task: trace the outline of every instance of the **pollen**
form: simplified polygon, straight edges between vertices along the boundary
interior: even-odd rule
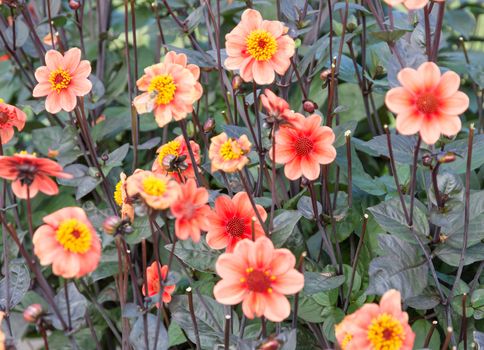
[[[152,196],[162,196],[166,191],[166,181],[158,178],[154,176],[149,176],[142,181],[142,184],[144,192]]]
[[[353,338],[352,334],[348,333],[346,333],[342,342],[341,343],[341,348],[342,350],[346,350],[346,349],[348,345],[352,339]]]
[[[417,97],[417,98],[415,102],[418,110],[423,113],[428,114],[437,112],[437,111],[439,107],[439,101],[437,97],[430,93],[426,93]]]
[[[154,94],[155,102],[156,105],[166,105],[173,101],[177,87],[172,76],[167,74],[162,74],[154,77],[151,81],[148,88],[148,92],[151,94]]]
[[[220,155],[225,161],[234,160],[238,159],[244,155],[244,152],[238,144],[236,140],[230,138],[224,143],[223,143],[220,149]]]
[[[115,189],[114,196],[113,195],[115,201],[118,206],[122,206],[123,205],[122,190],[122,185],[123,185],[122,181],[119,181],[116,185]]]
[[[176,140],[173,140],[161,146],[158,151],[158,157],[157,159],[160,165],[163,165],[163,161],[166,156],[171,155],[172,155],[178,158],[181,145],[180,141]]]
[[[247,51],[255,60],[260,61],[265,61],[269,60],[274,56],[277,51],[278,47],[277,42],[273,35],[269,32],[265,30],[258,29],[252,31],[248,36],[246,40],[247,47]]]
[[[56,232],[56,240],[63,246],[65,250],[78,254],[84,254],[90,250],[92,243],[92,234],[89,228],[85,224],[81,222],[76,219],[68,219],[61,222]]]
[[[397,350],[401,349],[405,336],[404,330],[402,324],[392,315],[384,313],[380,315],[372,321],[368,329],[367,337],[373,346],[373,349],[378,350]]]
[[[61,68],[58,68],[50,73],[49,79],[48,79],[51,84],[52,91],[54,89],[57,93],[61,93],[60,92],[68,87],[72,79],[72,77],[68,71]]]

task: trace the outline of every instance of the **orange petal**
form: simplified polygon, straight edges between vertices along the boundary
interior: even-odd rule
[[[301,166],[302,174],[309,180],[313,180],[317,179],[320,173],[320,165],[316,159],[310,156],[306,156],[301,159]]]
[[[76,70],[79,65],[81,56],[81,52],[80,49],[76,48],[72,48],[65,52],[63,59],[63,68],[67,70],[72,74],[75,74]]]
[[[404,135],[412,135],[418,132],[421,128],[425,117],[417,112],[409,114],[401,114],[397,115],[396,122],[396,128],[398,132]]]
[[[256,269],[264,269],[269,267],[271,263],[273,255],[274,249],[273,244],[269,238],[265,237],[259,237],[255,242],[254,247],[249,253],[249,262],[250,266]]]
[[[215,268],[217,273],[221,278],[234,281],[239,281],[241,277],[245,276],[245,271],[248,267],[247,261],[245,259],[241,259],[235,254],[229,254],[225,253],[220,256],[217,260]]]
[[[253,64],[252,74],[253,72],[254,81],[258,84],[262,85],[266,85],[270,84],[274,81],[275,77],[275,73],[273,68],[271,64],[267,61],[255,61]]]
[[[439,123],[434,122],[436,121],[428,120],[424,120],[421,127],[420,132],[423,141],[429,145],[435,144],[438,140],[441,132]]]
[[[285,273],[291,269],[295,267],[296,260],[294,256],[288,249],[282,248],[283,249],[278,249],[273,252],[273,256],[270,268],[272,274],[277,276]]]
[[[60,95],[56,92],[51,92],[47,97],[45,103],[46,110],[50,113],[55,114],[61,111]]]
[[[440,99],[444,99],[451,96],[458,91],[460,84],[460,79],[459,75],[452,71],[447,71],[442,75],[439,83],[436,88],[434,92],[435,96]]]
[[[264,295],[265,302],[265,306],[264,315],[268,320],[275,322],[280,322],[287,318],[290,314],[291,308],[288,300],[285,296],[275,292]]]
[[[413,101],[413,97],[408,91],[408,90],[402,87],[397,87],[388,91],[385,97],[385,103],[388,109],[394,113],[402,113],[412,108],[414,104]]]
[[[411,68],[403,68],[403,69],[399,71],[397,77],[402,86],[406,89],[413,93],[420,91],[421,87],[421,80],[416,70],[415,70]]]
[[[241,302],[247,290],[241,286],[243,285],[238,281],[234,282],[225,280],[221,280],[214,286],[213,292],[215,299],[220,303],[226,305],[235,305]]]
[[[300,157],[297,157],[285,165],[284,170],[285,175],[288,179],[293,180],[295,180],[301,177],[302,175],[301,161]]]
[[[469,105],[469,99],[467,95],[461,91],[457,91],[455,94],[442,100],[440,109],[443,113],[451,115],[458,115],[464,113],[467,109]]]
[[[421,80],[421,84],[423,88],[427,91],[433,89],[439,84],[441,75],[439,67],[433,62],[425,62],[418,67],[417,73]]]
[[[61,53],[55,50],[48,50],[45,55],[45,59],[46,65],[50,71],[52,71],[62,67],[63,59],[63,57]]]
[[[240,25],[244,27],[249,32],[253,30],[258,29],[261,25],[263,20],[261,14],[257,11],[252,9],[248,9],[243,12],[243,13],[241,17],[241,21]]]
[[[450,116],[444,115],[446,116],[441,116],[439,119],[440,126],[442,134],[443,134],[447,136],[453,136],[457,134],[461,129],[462,125],[461,120],[458,116]]]

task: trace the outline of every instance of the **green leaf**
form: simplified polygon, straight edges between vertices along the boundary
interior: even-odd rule
[[[383,255],[372,260],[370,264],[369,271],[370,282],[367,293],[381,295],[390,289],[398,289],[402,294],[403,300],[419,295],[427,285],[428,281],[428,264],[421,254],[417,247],[391,235],[381,234],[378,238],[380,247]]]
[[[272,233],[270,237],[275,247],[282,247],[289,237],[293,232],[296,225],[302,216],[300,212],[296,211],[288,210],[282,210],[279,215],[274,218],[274,227]]]
[[[443,261],[449,265],[457,267],[459,265],[461,250],[460,248],[454,248],[448,245],[442,244],[434,250],[434,254],[440,258]],[[464,266],[471,264],[475,262],[484,260],[484,243],[480,243],[467,248],[465,253]]]
[[[222,331],[225,320],[225,314],[224,306],[218,303],[213,299],[209,297],[203,296],[203,302],[208,306],[209,312],[202,303],[199,296],[194,293],[193,298],[194,310],[197,321],[202,348],[207,349],[212,349],[216,343],[223,343],[224,335]],[[190,315],[187,296],[175,296],[169,305],[170,310],[172,313],[172,318],[186,333],[192,342],[195,342],[195,335],[193,327],[193,323]],[[234,331],[239,329],[239,320],[234,312],[231,319]],[[213,315],[213,319],[210,315],[209,311]]]
[[[67,286],[67,290],[69,302],[69,309],[71,318],[71,322],[73,329],[79,328],[84,322],[85,313],[87,309],[88,302],[86,298],[80,293],[74,283],[70,282]],[[66,300],[65,289],[63,286],[57,294],[54,299],[55,304],[59,310],[61,315],[65,322],[67,322],[68,318],[67,304]],[[59,319],[55,313],[52,310],[50,318],[54,327],[57,329],[62,330],[62,325]]]
[[[422,349],[424,346],[425,340],[429,331],[432,326],[430,322],[426,320],[420,319],[415,321],[412,325],[412,329],[415,333],[415,338],[414,349]],[[438,332],[434,332],[427,347],[429,349],[440,349],[441,345],[439,334]]]
[[[447,207],[447,205],[451,205],[455,203],[459,203],[463,202],[464,196],[464,188],[461,178],[453,174],[446,172],[438,174],[437,181],[439,192],[447,198],[445,203]],[[434,205],[438,205],[435,198],[435,192],[433,186],[429,190],[429,198]]]
[[[415,149],[416,143],[416,138],[413,136],[409,136],[397,135],[391,134],[391,141],[393,153],[395,161],[402,164],[413,164],[413,154]],[[375,154],[389,158],[388,144],[386,135],[380,135],[375,137],[371,140],[363,144],[375,153]],[[366,149],[358,144],[356,144],[357,148],[366,153]]]
[[[343,284],[345,280],[345,275],[338,275],[334,276],[329,273],[325,274],[314,272],[304,272],[304,287],[303,291],[306,295],[310,295],[330,290],[337,288]]]
[[[468,150],[468,139],[460,139],[449,143],[446,147],[447,150],[455,152],[458,156],[454,162],[442,164],[441,167],[442,171],[446,171],[451,172],[457,174],[464,174],[466,171],[466,166]],[[479,134],[474,136],[473,143],[473,148],[471,164],[471,171],[480,167],[484,164],[484,134]]]
[[[215,272],[215,263],[221,252],[211,249],[206,243],[203,238],[199,243],[195,243],[190,240],[182,241],[178,241],[175,247],[174,254],[190,267],[197,270],[205,272]],[[171,251],[173,245],[169,244],[164,247],[169,251]]]
[[[30,277],[29,270],[24,263],[14,261],[10,263],[6,270],[8,271],[9,277],[9,283],[8,287],[9,291],[9,309],[14,308],[17,304],[21,302],[25,294],[26,294],[30,287],[31,278]],[[6,293],[7,289],[7,279],[5,276],[0,282],[0,309],[5,311],[7,304],[7,297]],[[5,231],[2,232],[5,234]]]
[[[187,340],[180,326],[174,322],[171,322],[168,329],[169,346],[170,348],[187,342]]]
[[[370,32],[370,35],[376,38],[389,43],[395,42],[397,40],[410,31],[401,29],[396,29],[392,31],[382,31]]]
[[[138,317],[138,318],[133,327],[129,336],[129,340],[134,349],[139,350],[149,350],[153,349],[158,350],[164,350],[168,349],[169,342],[168,339],[168,334],[165,328],[162,320],[158,320],[157,316],[149,313],[146,315],[147,321],[147,332],[146,337],[148,340],[148,346],[146,346],[145,339],[144,321],[142,316]],[[155,344],[157,329],[158,325],[158,337],[156,345]]]
[[[399,198],[392,198],[368,209],[373,215],[375,219],[382,228],[388,232],[397,236],[401,239],[411,243],[416,244],[415,239],[407,223],[401,203]],[[413,231],[424,239],[429,233],[429,227],[428,220],[425,213],[425,207],[416,198],[415,200],[413,223]],[[405,197],[406,206],[409,211],[410,199]]]
[[[471,303],[472,307],[477,308],[479,308],[484,306],[484,289],[478,289],[474,291],[471,297]]]

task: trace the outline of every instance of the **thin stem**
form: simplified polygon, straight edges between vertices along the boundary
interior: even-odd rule
[[[431,327],[428,332],[425,339],[424,343],[423,348],[428,348],[428,346],[429,344],[434,331],[438,323],[435,319],[434,321],[432,321]]]
[[[201,345],[199,332],[198,325],[194,309],[192,290],[191,286],[186,289],[187,294],[189,309],[190,314],[192,321],[194,329],[195,338],[196,344],[196,349],[199,350],[201,349]]]
[[[348,130],[345,132],[346,144],[347,166],[348,166],[347,175],[347,183],[348,189],[347,187],[348,197],[348,206],[351,210],[352,206],[352,168],[351,147],[351,132],[352,131]]]
[[[421,143],[421,137],[419,134],[418,138],[417,143],[415,147],[412,165],[412,172],[410,186],[410,199],[409,220],[409,226],[413,225],[413,219],[414,207],[415,199],[416,179],[416,175],[418,164],[417,166],[419,152]]]
[[[298,312],[299,300],[299,296],[299,292],[295,294],[294,299],[293,315],[292,322],[292,329],[296,329],[297,325]],[[306,258],[307,254],[306,252],[303,252],[300,257],[296,269],[301,273],[303,273],[304,265],[304,259]]]
[[[64,279],[64,292],[66,303],[67,316],[68,324],[68,329],[71,330],[72,328],[71,312],[69,299],[68,286],[67,281],[68,280]]]
[[[438,5],[439,7],[437,16],[437,20],[435,29],[435,33],[434,40],[432,46],[432,54],[430,58],[431,61],[436,62],[437,58],[440,41],[441,34],[445,9],[445,2],[439,2]]]
[[[230,342],[231,324],[231,315],[225,315],[224,337],[224,348],[225,350],[229,350],[230,346]]]
[[[255,214],[260,224],[262,229],[263,229],[265,234],[267,234],[266,230],[264,226],[264,221],[263,221],[255,202],[250,187],[246,178],[242,171],[238,170],[238,173],[244,187],[249,199],[250,203],[251,204]]]

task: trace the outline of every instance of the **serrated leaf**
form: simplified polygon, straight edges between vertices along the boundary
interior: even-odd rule
[[[321,292],[328,291],[337,288],[342,285],[345,281],[345,276],[339,275],[334,276],[329,274],[325,274],[313,272],[304,272],[304,288],[303,290],[306,295],[310,295],[315,294]]]
[[[86,298],[79,292],[75,284],[71,282],[67,286],[67,290],[69,302],[69,306],[72,328],[75,329],[79,328],[84,322],[85,313],[87,309],[88,302]],[[54,301],[56,305],[59,310],[61,315],[66,323],[68,319],[67,305],[65,292],[65,288],[63,286],[55,296]],[[62,329],[62,325],[59,319],[55,313],[51,311],[51,319],[52,323],[55,328],[60,330]]]
[[[11,309],[21,302],[24,296],[30,288],[30,284],[31,280],[28,268],[25,264],[16,262],[11,262],[8,267],[9,279],[9,309]],[[5,276],[0,282],[0,309],[5,311],[7,304],[7,297],[6,293],[7,289],[7,279]],[[5,234],[5,231],[2,233]]]
[[[293,232],[296,225],[302,216],[300,212],[296,211],[283,210],[279,215],[274,218],[274,224],[272,233],[270,237],[275,247],[279,247],[283,246]]]
[[[175,247],[174,254],[190,267],[197,270],[205,272],[215,272],[215,263],[221,252],[211,249],[206,243],[203,238],[199,243],[195,243],[190,240],[182,241],[178,241]],[[164,247],[169,251],[171,251],[173,245],[169,244]]]

